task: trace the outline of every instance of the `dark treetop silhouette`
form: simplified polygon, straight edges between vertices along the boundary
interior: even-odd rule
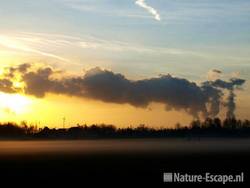
[[[161,128],[159,129],[146,127],[145,125],[140,125],[134,128],[129,127],[127,128],[117,128],[112,125],[104,125],[106,124],[96,125],[94,124],[89,126],[85,125],[80,125],[74,126],[70,128],[57,128],[59,129],[45,127],[43,128],[37,128],[37,126],[30,125],[28,126],[26,122],[23,122],[19,125],[12,123],[4,123],[0,124],[0,138],[5,139],[84,139],[107,138],[164,138],[179,137],[183,138],[202,137],[250,137],[250,120],[244,120],[244,121],[233,118],[228,118],[222,121],[218,118],[208,118],[203,121],[198,120],[194,120],[187,126],[182,126],[178,123],[175,128]]]

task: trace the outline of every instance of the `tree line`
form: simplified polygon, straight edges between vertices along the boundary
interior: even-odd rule
[[[194,120],[188,125],[182,125],[178,122],[174,128],[154,128],[146,126],[142,124],[136,127],[118,128],[113,125],[102,124],[84,125],[76,124],[78,125],[68,128],[48,128],[50,127],[39,128],[35,125],[28,125],[25,121],[19,124],[8,122],[10,123],[0,123],[0,138],[3,139],[87,139],[110,138],[165,138],[178,137],[182,138],[203,137],[250,137],[250,121],[233,118],[221,120],[220,118],[207,118],[204,120]]]

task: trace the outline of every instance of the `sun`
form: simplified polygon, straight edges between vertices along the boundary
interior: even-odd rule
[[[21,114],[25,112],[31,104],[32,102],[32,100],[25,96],[18,94],[8,94],[0,92],[0,108],[6,112],[14,114]]]

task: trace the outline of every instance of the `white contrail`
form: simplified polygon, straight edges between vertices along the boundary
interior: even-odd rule
[[[157,10],[150,6],[146,4],[145,0],[136,0],[135,4],[145,9],[151,14],[152,14],[157,21],[160,21],[161,19],[160,15]]]

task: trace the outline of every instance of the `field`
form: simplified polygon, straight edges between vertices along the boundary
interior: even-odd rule
[[[9,183],[18,182],[26,184],[45,184],[52,183],[57,185],[64,184],[74,185],[99,184],[149,184],[151,183],[164,185],[163,180],[163,172],[178,172],[196,174],[200,174],[208,172],[219,174],[236,174],[245,173],[245,183],[249,183],[248,175],[249,175],[250,139],[209,139],[197,140],[175,139],[115,139],[113,140],[53,141],[0,141],[0,164],[1,180],[5,180]]]

